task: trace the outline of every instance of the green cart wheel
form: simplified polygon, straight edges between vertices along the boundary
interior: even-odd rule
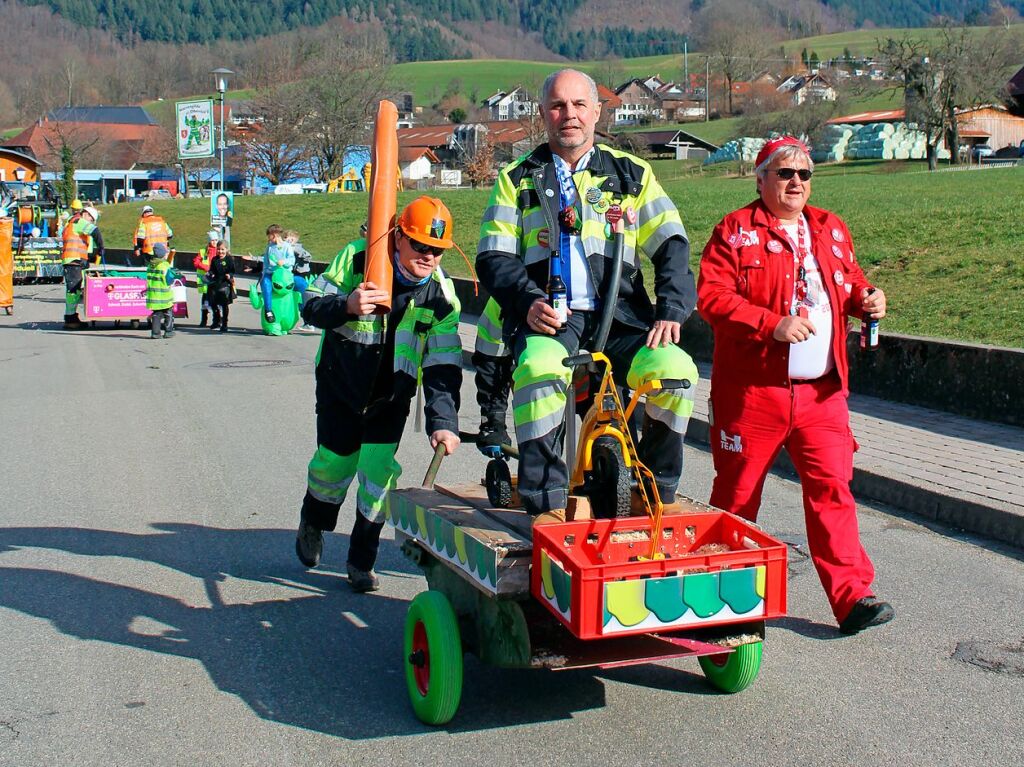
[[[441,725],[450,721],[457,711],[461,697],[463,677],[463,653],[457,619],[449,601],[440,591],[428,591],[420,594],[410,604],[406,617],[404,637],[405,673],[410,700],[416,716],[426,724]]]
[[[711,684],[723,692],[734,693],[744,690],[757,678],[761,663],[763,642],[758,641],[737,646],[733,652],[717,655],[701,656],[698,660],[705,675]]]

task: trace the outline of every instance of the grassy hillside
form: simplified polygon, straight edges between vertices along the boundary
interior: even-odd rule
[[[884,321],[887,330],[1024,348],[1024,264],[1018,256],[1024,249],[1024,234],[1019,226],[1019,191],[1024,183],[1024,168],[942,173],[923,173],[923,164],[862,163],[823,168],[815,179],[812,203],[834,210],[846,219],[853,233],[860,263],[889,296],[892,316]],[[235,252],[262,252],[264,227],[274,222],[303,231],[303,244],[320,260],[327,260],[356,234],[366,214],[364,194],[243,198],[236,200]],[[702,176],[674,177],[667,162],[658,166],[666,189],[679,208],[691,238],[694,267],[714,225],[726,213],[754,198],[754,180]],[[203,244],[208,222],[208,201],[183,200],[154,204],[176,231],[175,244],[184,251]],[[473,259],[480,219],[487,201],[488,191],[457,191],[438,194],[453,209],[456,243]],[[141,205],[105,206],[100,224],[111,246],[127,246]],[[469,272],[456,252],[445,255],[445,268],[463,276]],[[400,205],[414,197],[414,193],[402,193]]]
[[[799,54],[805,47],[808,52],[816,52],[821,60],[842,56],[845,49],[849,49],[851,55],[869,57],[876,53],[878,41],[889,37],[900,38],[906,35],[916,38],[935,39],[942,33],[936,28],[914,28],[908,29],[888,28],[886,29],[865,29],[793,40],[782,43],[782,47],[787,54]],[[1001,28],[974,27],[971,34],[982,38],[996,29]],[[1017,32],[1024,31],[1024,24],[1017,24],[1010,27]]]

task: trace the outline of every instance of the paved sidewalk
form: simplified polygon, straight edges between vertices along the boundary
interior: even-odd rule
[[[1024,548],[1024,429],[971,419],[935,410],[859,395],[850,395],[851,427],[860,447],[855,456],[852,489],[857,497],[879,501],[944,524]],[[693,442],[707,445],[709,428],[707,420],[710,364],[699,364],[701,375],[687,437]],[[476,334],[473,323],[463,323],[460,327],[464,350],[471,354]],[[794,472],[785,453],[776,462],[776,469]]]

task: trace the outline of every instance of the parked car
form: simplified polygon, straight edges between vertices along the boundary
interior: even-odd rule
[[[209,192],[205,190],[200,189],[190,188],[188,191],[187,197],[191,199],[194,198],[200,198],[209,197]]]
[[[168,200],[173,198],[169,190],[165,189],[151,189],[144,191],[141,195],[142,199],[149,201],[158,200]]]
[[[992,157],[995,153],[992,147],[987,144],[977,144],[972,147],[971,154],[972,160],[980,160],[987,157]]]

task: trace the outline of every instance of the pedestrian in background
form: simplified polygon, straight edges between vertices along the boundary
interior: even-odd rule
[[[716,227],[702,255],[698,286],[698,309],[713,329],[715,338],[709,414],[711,447],[716,473],[710,503],[754,522],[757,518],[764,480],[781,448],[785,447],[800,477],[810,554],[842,633],[850,634],[890,621],[895,615],[892,606],[873,595],[874,568],[860,541],[856,507],[849,485],[856,446],[849,424],[846,337],[849,317],[885,317],[886,295],[871,285],[858,264],[848,228],[836,214],[807,205],[814,167],[807,146],[791,136],[767,142],[755,160],[759,199],[725,217]]]
[[[228,328],[229,308],[235,296],[234,277],[235,270],[233,259],[229,253],[226,241],[221,240],[216,243],[216,253],[210,261],[209,270],[207,275],[209,300],[212,311],[212,317],[211,330],[217,329],[221,332],[227,332]]]
[[[294,288],[300,295],[300,313],[302,308],[302,298],[308,286],[310,278],[312,256],[302,245],[300,241],[300,234],[295,230],[288,230],[284,233],[285,241],[292,245],[295,257],[295,264],[293,268]],[[304,332],[319,332],[317,328],[304,322],[297,328]]]
[[[291,244],[285,241],[282,227],[277,224],[273,224],[267,228],[266,233],[268,244],[263,256],[262,265],[262,272],[259,285],[264,301],[264,315],[267,322],[272,323],[277,320],[271,308],[272,304],[272,278],[274,270],[280,266],[291,270],[295,262],[294,250]]]
[[[180,279],[180,275],[171,266],[169,259],[170,250],[165,244],[156,242],[148,263],[146,280],[147,284],[146,306],[151,312],[151,338],[171,338],[174,334],[173,299],[171,285],[175,279]]]

